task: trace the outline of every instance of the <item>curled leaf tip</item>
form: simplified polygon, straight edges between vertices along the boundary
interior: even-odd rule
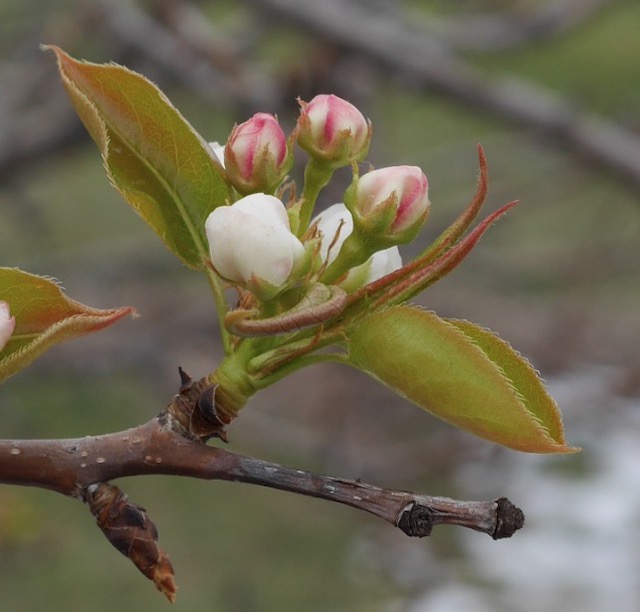
[[[481,179],[486,183],[488,176],[488,167],[486,155],[484,149],[480,143],[477,144],[477,149],[479,161],[479,166]]]
[[[0,356],[0,382],[23,369],[44,352],[59,342],[79,337],[107,327],[129,315],[135,317],[137,313],[133,307],[123,307],[111,309],[96,309],[69,298],[62,290],[57,281],[25,272],[16,268],[0,268],[0,300],[8,303],[15,318],[15,330]]]

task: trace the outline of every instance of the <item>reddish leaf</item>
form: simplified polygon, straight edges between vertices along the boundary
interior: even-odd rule
[[[57,343],[96,331],[112,324],[129,314],[135,314],[134,308],[126,307],[105,310],[88,307],[67,297],[53,280],[30,274],[14,268],[0,268],[0,298],[9,304],[10,311],[16,320],[15,330],[4,349],[0,353],[0,383],[24,368],[47,349]]]

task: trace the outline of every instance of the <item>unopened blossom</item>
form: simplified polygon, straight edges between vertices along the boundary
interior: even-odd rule
[[[221,145],[216,141],[213,141],[208,143],[216,158],[224,168],[225,165],[224,160],[224,156],[225,146]]]
[[[319,253],[321,258],[326,265],[333,263],[338,256],[345,240],[352,234],[354,225],[352,215],[342,202],[329,207],[318,215],[314,221],[321,238]],[[339,284],[349,292],[376,280],[402,267],[402,260],[398,248],[394,246],[376,252],[365,262],[350,269],[346,276]]]
[[[345,201],[354,218],[355,225],[364,232],[370,233],[376,239],[392,243],[408,242],[414,239],[428,216],[430,205],[428,194],[428,179],[419,167],[411,166],[392,166],[371,171],[361,176],[349,187],[345,196]]]
[[[259,193],[257,192],[273,193],[280,184],[291,167],[292,157],[289,153],[286,137],[276,118],[269,113],[256,113],[252,118],[234,127],[224,148],[224,163],[229,181],[242,194]]]
[[[331,264],[336,258],[345,240],[353,232],[353,219],[351,214],[343,203],[338,203],[329,207],[320,213],[312,222],[316,225],[321,237],[319,254],[324,263],[327,265]]]
[[[403,264],[399,250],[397,246],[393,246],[386,249],[374,253],[370,259],[360,266],[366,268],[367,275],[365,284],[375,281],[401,268]]]
[[[297,136],[299,145],[313,157],[336,167],[346,165],[354,161],[360,161],[364,159],[368,151],[371,138],[371,125],[357,108],[347,101],[334,95],[320,94],[307,103],[299,100],[301,111],[297,126]]]
[[[306,261],[306,255],[304,247],[297,237],[291,233],[288,216],[284,204],[274,196],[260,193],[244,197],[230,206],[220,206],[211,213],[205,223],[205,230],[209,245],[212,264],[220,276],[232,282],[246,286],[262,299],[270,299],[294,281]]]
[[[6,346],[15,328],[15,317],[11,316],[9,306],[6,301],[0,301],[0,351]]]

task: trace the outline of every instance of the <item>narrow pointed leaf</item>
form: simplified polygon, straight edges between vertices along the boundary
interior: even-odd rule
[[[9,304],[11,315],[15,316],[16,324],[13,334],[0,354],[0,382],[23,369],[46,350],[57,343],[96,331],[112,324],[129,314],[134,314],[134,309],[127,307],[105,310],[88,307],[67,297],[53,280],[30,274],[14,268],[0,268],[0,300],[5,301]]]
[[[485,201],[488,189],[488,171],[486,158],[483,147],[478,144],[479,167],[480,171],[476,192],[469,204],[460,214],[456,220],[444,231],[436,239],[418,258],[426,264],[432,261],[447,249],[456,243],[464,234],[476,218],[480,211]]]
[[[208,253],[203,224],[210,212],[230,199],[230,193],[221,169],[209,147],[158,88],[142,76],[121,66],[111,64],[103,65],[77,61],[55,46],[49,46],[57,58],[60,73],[73,105],[101,152],[107,173],[112,183],[125,199],[155,231],[171,251],[190,267],[201,269]]]
[[[443,320],[431,312],[408,306],[397,306],[371,314],[349,330],[349,363],[376,378],[395,391],[441,419],[481,437],[516,450],[538,453],[569,453],[578,450],[567,445],[557,407],[538,379],[534,369],[507,344],[492,334],[469,323]]]
[[[477,244],[481,238],[492,225],[519,202],[513,201],[503,206],[493,213],[489,215],[470,232],[461,239],[434,261],[423,267],[419,267],[405,278],[402,282],[398,282],[383,293],[378,302],[389,304],[397,304],[405,302],[418,294],[448,274],[460,264]],[[414,262],[421,263],[421,257]],[[413,262],[408,265],[412,266]]]
[[[471,231],[433,261],[428,260],[430,256],[420,256],[399,269],[365,286],[349,295],[347,301],[347,314],[363,312],[363,309],[377,308],[384,305],[394,305],[404,303],[449,273],[462,262],[492,225],[519,202],[513,200],[488,216]]]

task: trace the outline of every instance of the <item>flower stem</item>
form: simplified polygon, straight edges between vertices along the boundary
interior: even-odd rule
[[[209,384],[217,385],[216,394],[216,406],[222,421],[229,422],[234,419],[239,411],[257,390],[250,377],[247,373],[247,362],[255,351],[255,349],[250,341],[246,341],[237,345],[235,352],[225,357],[216,370],[208,376]]]
[[[309,226],[316,201],[320,192],[329,182],[335,170],[327,164],[319,161],[311,157],[305,169],[304,182],[304,188],[301,199],[302,202],[299,217],[299,224],[297,230],[298,237],[300,237],[305,233]]]
[[[207,278],[213,294],[216,307],[216,313],[223,347],[226,355],[230,355],[233,349],[230,335],[224,324],[224,318],[228,311],[228,307],[221,282],[211,268],[207,266],[205,269]]]
[[[375,251],[370,248],[362,238],[358,231],[354,230],[344,242],[336,259],[330,264],[321,277],[321,282],[328,285],[334,284],[340,277],[351,269],[366,262]]]

